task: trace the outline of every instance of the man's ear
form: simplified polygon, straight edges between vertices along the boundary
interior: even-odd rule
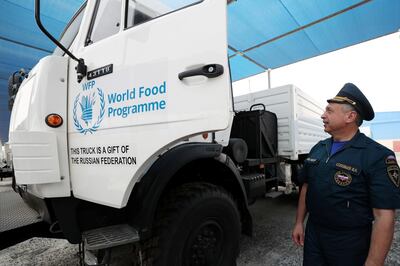
[[[356,121],[358,115],[357,112],[353,111],[351,111],[347,113],[346,116],[346,121],[347,123],[351,123],[355,121]]]

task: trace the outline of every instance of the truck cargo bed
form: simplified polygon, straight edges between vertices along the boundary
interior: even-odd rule
[[[278,155],[291,160],[298,160],[299,155],[308,153],[312,147],[320,140],[326,138],[327,136],[323,129],[323,125],[320,117],[324,109],[313,99],[308,95],[293,85],[287,85],[234,97],[235,111],[248,111],[251,106],[258,103],[265,104],[266,110],[276,114],[278,121]]]

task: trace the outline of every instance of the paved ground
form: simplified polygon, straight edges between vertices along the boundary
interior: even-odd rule
[[[238,266],[278,266],[301,265],[302,249],[295,246],[291,241],[290,234],[294,220],[297,199],[295,194],[290,196],[282,196],[275,199],[261,199],[251,206],[251,212],[254,218],[254,235],[252,239],[243,235],[241,243],[241,253],[237,262]],[[33,238],[24,242],[0,251],[0,265],[58,265],[79,265],[77,255],[78,249],[77,245],[72,245],[63,240],[59,240],[40,238]],[[400,217],[397,217],[395,238],[386,265],[389,266],[396,266],[400,265]],[[117,265],[127,265],[121,262]]]
[[[255,204],[250,207],[254,222],[254,228],[253,237],[242,236],[241,247],[241,253],[237,261],[238,266],[264,266],[269,265],[273,266],[277,265],[302,265],[302,249],[294,245],[291,241],[291,232],[294,222],[297,203],[297,194],[287,196],[283,195],[274,199],[258,199]]]
[[[295,215],[297,204],[297,195],[281,196],[275,199],[265,199],[259,200],[250,208],[254,219],[254,238],[242,237],[241,248],[241,253],[237,261],[239,266],[294,266],[302,265],[302,248],[296,246],[291,240],[291,232],[295,219]],[[394,241],[386,262],[386,266],[400,266],[400,213],[397,213]]]

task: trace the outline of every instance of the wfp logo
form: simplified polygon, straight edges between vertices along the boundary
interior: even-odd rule
[[[79,133],[85,134],[89,133],[93,134],[99,127],[104,117],[105,111],[105,106],[104,95],[103,91],[99,88],[97,88],[97,94],[96,92],[85,94],[80,92],[76,97],[74,101],[73,112],[73,117],[74,125],[76,129]]]

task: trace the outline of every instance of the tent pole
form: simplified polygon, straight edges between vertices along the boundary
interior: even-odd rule
[[[267,69],[268,81],[268,89],[272,88],[271,87],[271,69],[269,68]]]

